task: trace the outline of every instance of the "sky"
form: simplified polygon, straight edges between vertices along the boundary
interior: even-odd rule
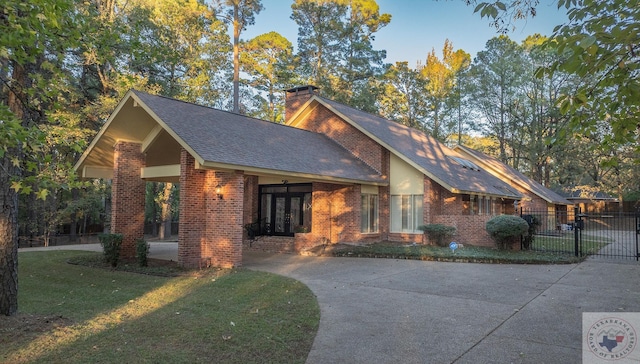
[[[434,48],[439,58],[446,38],[452,42],[454,50],[461,49],[475,57],[476,53],[483,50],[487,41],[498,35],[495,28],[490,27],[489,19],[482,19],[479,14],[473,14],[473,6],[466,6],[462,0],[377,0],[381,13],[388,13],[392,15],[391,23],[375,33],[374,49],[387,51],[386,63],[407,61],[410,67],[415,67],[418,61],[424,64],[427,54]],[[297,25],[290,17],[292,0],[261,0],[264,8],[258,15],[253,26],[249,26],[241,35],[242,39],[247,40],[264,33],[275,31],[287,38],[297,47]],[[537,33],[544,35],[551,35],[555,26],[567,21],[566,13],[558,11],[554,0],[540,0],[537,17],[516,23],[516,29],[507,34],[512,40],[520,42],[530,35]]]

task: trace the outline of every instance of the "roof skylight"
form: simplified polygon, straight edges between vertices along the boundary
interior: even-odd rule
[[[453,159],[456,163],[460,165],[464,168],[477,171],[480,171],[480,167],[478,166],[474,163],[466,159],[460,157],[454,156],[449,156],[449,158]]]

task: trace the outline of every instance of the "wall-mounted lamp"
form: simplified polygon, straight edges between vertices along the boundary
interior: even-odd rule
[[[223,193],[222,195],[221,190],[222,188],[220,184],[217,184],[215,188],[215,192],[218,198],[222,200],[223,198]]]

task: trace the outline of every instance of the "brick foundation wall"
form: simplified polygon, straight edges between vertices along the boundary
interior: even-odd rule
[[[274,236],[258,236],[255,240],[251,241],[247,239],[243,242],[243,249],[246,250],[275,253],[284,253],[297,254],[322,244],[312,233],[296,233],[294,237]]]
[[[124,258],[135,258],[135,241],[144,238],[144,220],[146,184],[141,178],[141,170],[144,166],[144,156],[141,150],[141,143],[117,142],[114,148],[114,170],[112,184],[111,227],[111,232],[124,235],[120,254]]]
[[[433,223],[437,223],[456,227],[456,234],[453,238],[453,241],[467,245],[494,247],[495,245],[488,234],[485,229],[485,223],[495,216],[489,215],[440,215],[434,217]]]
[[[182,149],[181,156],[180,199],[180,217],[178,263],[183,266],[190,267],[216,266],[221,267],[236,267],[242,265],[242,253],[245,178],[241,172],[224,172],[209,170],[196,170],[193,157]],[[217,196],[215,190],[217,185],[221,186],[222,199]]]

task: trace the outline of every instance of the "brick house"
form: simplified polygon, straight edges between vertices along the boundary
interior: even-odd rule
[[[431,222],[457,226],[457,240],[469,244],[490,245],[483,224],[494,215],[514,212],[514,202],[522,200],[525,195],[516,188],[480,167],[461,152],[448,148],[425,133],[321,97],[312,85],[286,90],[286,124],[282,125],[133,90],[127,93],[75,166],[82,178],[112,178],[112,232],[124,234],[123,255],[133,256],[135,240],[143,237],[145,182],[150,181],[169,181],[180,184],[178,261],[184,266],[212,265],[226,267],[241,265],[243,249],[298,252],[323,243],[375,241],[421,242],[424,235],[417,227]]]

